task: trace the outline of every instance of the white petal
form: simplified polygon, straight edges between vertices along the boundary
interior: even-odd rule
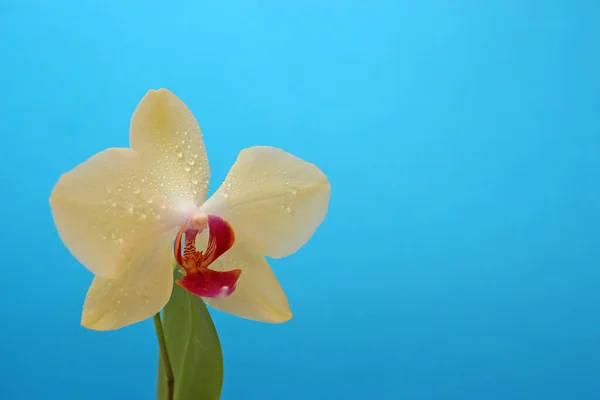
[[[207,303],[218,310],[244,318],[262,322],[281,323],[290,320],[292,316],[286,296],[278,281],[264,257],[250,251],[247,245],[240,241],[236,241],[233,247],[210,265],[210,268],[219,271],[238,269],[242,270],[236,289],[231,295],[225,298],[204,298]]]
[[[165,306],[171,295],[173,284],[173,270],[174,262],[172,253],[173,241],[176,231],[171,231],[161,236],[156,240],[150,243],[127,267],[125,272],[118,279],[95,278],[86,296],[81,322],[84,327],[95,330],[114,330],[150,318]]]
[[[171,211],[166,196],[159,191],[157,183],[151,178],[143,158],[133,150],[112,148],[99,153],[63,175],[53,189],[50,198],[50,203],[54,221],[61,239],[76,259],[96,275],[111,278],[117,277],[125,266],[152,240],[171,227]]]
[[[327,212],[330,193],[330,185],[327,178],[316,166],[277,148],[267,147],[251,147],[240,152],[238,158],[220,188],[201,208],[205,212],[220,216],[230,223],[238,235],[242,235],[252,242],[255,250],[264,255],[275,258],[284,257],[296,251],[308,241],[323,220]]]
[[[181,209],[189,210],[197,208],[205,199],[210,176],[208,161],[199,124],[187,106],[171,92],[165,89],[149,90],[140,102],[133,115],[130,128],[130,139],[131,147],[150,160],[154,168],[153,172],[160,181],[163,189],[172,201]]]

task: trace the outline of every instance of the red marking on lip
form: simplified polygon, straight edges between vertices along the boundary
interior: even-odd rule
[[[237,282],[241,274],[241,270],[237,269],[224,272],[216,271],[206,268],[196,272],[188,273],[180,280],[177,283],[192,294],[202,297],[215,298],[221,298],[226,297],[232,294],[236,288]]]
[[[181,228],[176,237],[174,248],[174,255],[178,264],[185,270],[185,276],[175,282],[193,294],[201,297],[218,298],[229,296],[235,289],[242,271],[238,269],[227,271],[216,271],[208,268],[214,261],[232,247],[235,240],[234,231],[228,222],[217,216],[209,215],[208,220],[209,238],[206,252],[198,251],[195,246],[195,239],[200,232],[197,227],[188,220]],[[185,236],[185,246],[183,246]]]

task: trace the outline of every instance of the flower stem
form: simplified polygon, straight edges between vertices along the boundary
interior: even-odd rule
[[[165,373],[167,382],[167,400],[174,400],[174,377],[173,372],[169,358],[167,350],[166,343],[162,326],[161,320],[160,313],[157,313],[153,318],[157,336],[164,366]]]

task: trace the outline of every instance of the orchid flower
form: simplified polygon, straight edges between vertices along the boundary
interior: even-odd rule
[[[324,219],[328,208],[330,185],[326,176],[315,166],[280,149],[269,147],[252,147],[242,150],[223,183],[210,198],[206,200],[210,172],[199,123],[185,104],[167,89],[149,91],[140,102],[132,116],[130,128],[130,148],[110,148],[96,154],[60,177],[50,196],[52,214],[59,236],[72,255],[95,275],[85,300],[81,322],[84,327],[96,330],[114,330],[149,318],[161,311],[170,299],[174,281],[218,310],[256,321],[279,323],[289,320],[292,316],[286,296],[265,258],[282,258],[294,253],[307,242]],[[185,275],[179,280],[174,273],[174,265],[179,265]],[[202,249],[200,238],[207,236],[206,248]]]

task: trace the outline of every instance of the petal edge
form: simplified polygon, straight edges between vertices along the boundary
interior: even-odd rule
[[[173,274],[172,239],[175,232],[170,232],[162,235],[156,240],[148,245],[133,261],[127,268],[123,275],[116,279],[109,279],[98,277],[94,279],[87,293],[81,320],[81,325],[89,329],[101,331],[118,329],[141,321],[151,317],[164,308],[170,298],[173,286]]]
[[[184,210],[192,210],[199,206],[205,200],[210,176],[208,161],[200,127],[195,117],[184,102],[167,89],[149,90],[137,106],[131,119],[130,130],[130,144],[133,149],[152,161],[153,173],[159,178],[164,191],[178,208]]]
[[[325,174],[316,166],[278,148],[262,146],[257,146],[242,150],[223,183],[215,193],[201,208],[204,212],[215,214],[227,220],[233,227],[237,234],[241,234],[252,243],[257,252],[272,258],[281,258],[294,253],[308,241],[323,221],[327,213],[331,189],[330,184]]]
[[[110,148],[98,153],[61,176],[52,190],[49,201],[54,222],[60,238],[74,257],[96,275],[108,278],[116,278],[133,257],[142,250],[146,242],[157,237],[174,223],[169,202],[150,175],[144,159],[132,149]]]
[[[248,245],[238,240],[229,251],[224,254],[213,263],[210,268],[219,271],[224,271],[241,268],[242,272],[234,292],[225,298],[203,298],[207,304],[220,311],[246,319],[269,323],[283,323],[290,320],[293,316],[290,310],[287,298],[275,275],[264,257],[249,250]]]

